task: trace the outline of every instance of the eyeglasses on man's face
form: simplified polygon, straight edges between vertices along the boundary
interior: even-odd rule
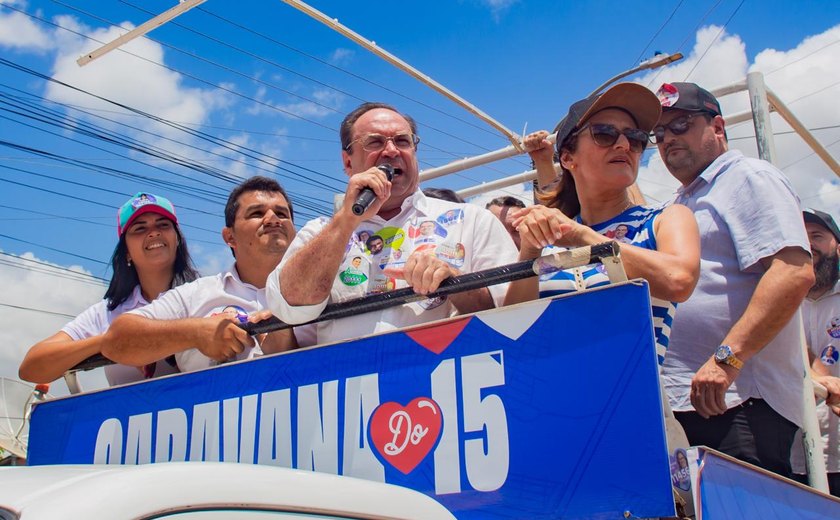
[[[388,141],[391,141],[397,149],[405,151],[415,148],[421,139],[417,135],[410,133],[404,133],[395,135],[390,137],[374,133],[362,135],[347,145],[346,149],[348,152],[354,143],[360,143],[363,149],[368,152],[379,152],[386,148]]]
[[[615,126],[611,124],[607,124],[587,123],[575,133],[579,134],[588,128],[591,136],[596,145],[603,147],[609,147],[615,145],[620,135],[624,135],[627,139],[629,143],[630,150],[637,153],[641,153],[646,147],[649,141],[648,134],[642,130],[637,128],[628,128],[620,130]]]
[[[704,112],[683,115],[678,117],[666,124],[657,126],[652,129],[652,138],[654,143],[659,144],[663,143],[665,139],[665,131],[668,130],[674,135],[681,135],[686,133],[691,127],[693,118],[698,117],[706,117],[709,115]]]

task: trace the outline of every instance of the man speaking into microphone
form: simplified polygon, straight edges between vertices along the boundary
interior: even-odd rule
[[[454,203],[426,197],[419,188],[419,174],[416,153],[419,141],[415,120],[384,103],[364,103],[347,115],[340,126],[343,167],[349,179],[342,206],[331,219],[323,217],[310,221],[300,230],[283,259],[267,280],[267,303],[272,312],[285,323],[296,324],[316,319],[328,304],[409,286],[419,294],[431,294],[446,279],[459,274],[487,269],[517,261],[518,252],[509,235],[492,213],[475,205]],[[362,315],[317,324],[317,343],[333,342],[492,308],[502,303],[507,289],[507,283],[439,298],[428,299]]]

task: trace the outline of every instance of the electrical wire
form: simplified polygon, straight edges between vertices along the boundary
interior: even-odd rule
[[[0,306],[29,311],[41,313],[63,317],[66,317],[71,319],[76,318],[76,315],[71,315],[69,314],[52,311],[23,306],[21,306],[0,302]]]

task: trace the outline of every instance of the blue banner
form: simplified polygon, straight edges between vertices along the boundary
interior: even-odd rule
[[[776,518],[781,519],[836,520],[840,517],[840,499],[819,493],[808,487],[782,478],[772,473],[706,448],[692,448],[697,485],[695,508],[702,513],[697,518],[758,519]]]
[[[413,488],[434,497],[459,518],[604,518],[673,516],[674,510],[658,380],[648,288],[643,282],[632,282],[579,294],[494,310],[413,329],[253,360],[43,403],[32,412],[28,460],[33,465],[85,463],[133,464],[176,460],[217,460],[278,465],[365,478]]]

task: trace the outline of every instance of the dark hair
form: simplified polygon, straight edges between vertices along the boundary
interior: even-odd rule
[[[294,218],[294,212],[292,202],[283,187],[276,181],[267,177],[261,176],[254,176],[238,184],[231,192],[226,203],[224,211],[225,223],[225,227],[232,227],[239,207],[239,198],[245,193],[256,191],[267,192],[278,192],[282,194],[287,202],[292,221]]]
[[[537,197],[538,201],[546,206],[558,209],[563,213],[569,217],[574,217],[580,213],[580,202],[577,193],[574,179],[569,170],[562,166],[561,161],[561,172],[557,186],[553,189],[543,194],[538,192]],[[565,139],[561,145],[557,147],[558,151],[558,156],[565,150],[571,153],[575,152],[577,147],[578,133],[572,132]]]
[[[128,252],[124,232],[112,254],[111,263],[113,274],[108,288],[104,296],[107,301],[107,310],[113,310],[127,300],[135,288],[140,282],[135,265],[128,265]],[[200,276],[194,266],[187,247],[186,240],[181,233],[179,228],[176,224],[174,228],[178,239],[175,261],[173,267],[173,277],[169,288],[172,288],[193,281]]]
[[[377,102],[365,102],[346,115],[339,128],[341,145],[341,149],[351,154],[352,132],[352,128],[356,122],[362,115],[371,110],[378,109],[386,109],[396,113],[405,119],[409,124],[412,134],[417,135],[417,125],[413,118],[400,112],[393,106],[385,103]]]
[[[443,188],[425,188],[421,191],[428,197],[458,203],[465,203],[465,200],[452,190]]]
[[[365,244],[368,249],[370,249],[370,245],[374,240],[378,240],[384,243],[384,239],[380,235],[374,234],[368,238]]]
[[[507,206],[512,207],[525,208],[526,206],[524,202],[517,198],[512,196],[501,196],[492,200],[486,204],[485,208],[488,209],[492,206]]]

